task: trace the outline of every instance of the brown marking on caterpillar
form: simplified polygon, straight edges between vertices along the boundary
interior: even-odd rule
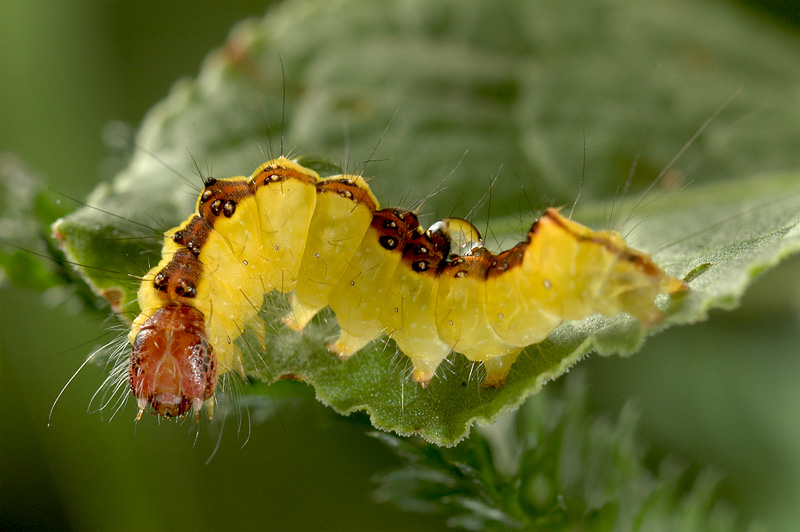
[[[406,244],[401,260],[415,272],[421,274],[436,276],[439,274],[440,266],[445,260],[450,248],[449,239],[442,233],[435,233],[431,234],[427,233],[418,234]]]
[[[522,264],[524,257],[525,249],[529,242],[527,239],[526,241],[518,244],[512,248],[502,252],[494,257],[486,272],[486,279],[499,276],[512,269],[518,267]]]
[[[355,203],[365,205],[370,211],[374,212],[377,207],[370,191],[359,185],[350,179],[343,178],[339,179],[322,181],[316,185],[318,193],[334,193],[351,200]]]
[[[495,256],[494,254],[485,248],[480,247],[475,249],[472,255],[458,257],[445,263],[440,275],[458,278],[464,278],[469,277],[481,279],[485,278]]]
[[[379,235],[378,240],[383,247],[388,250],[393,251],[398,249],[402,251],[412,232],[419,230],[419,224],[418,219],[415,214],[395,208],[387,208],[376,211],[373,215],[371,226]]]
[[[214,220],[221,215],[230,218],[235,212],[235,204],[254,194],[248,182],[242,179],[232,180],[216,180],[212,178],[206,181],[206,187],[201,196],[198,206],[199,217],[205,222],[213,227]]]
[[[253,191],[259,187],[266,186],[283,181],[287,179],[295,179],[302,182],[316,185],[316,181],[305,174],[294,169],[276,163],[267,166],[260,171],[257,175],[253,177],[250,186]]]
[[[177,244],[186,248],[196,257],[200,254],[202,248],[207,240],[211,228],[208,223],[203,221],[199,216],[194,216],[185,228],[175,232],[172,236],[173,241]],[[211,191],[204,191],[204,194]]]
[[[185,304],[189,303],[185,300],[196,297],[196,288],[202,276],[202,266],[195,255],[188,248],[182,248],[175,253],[168,265],[155,276],[153,282],[154,287],[162,294],[164,301]]]

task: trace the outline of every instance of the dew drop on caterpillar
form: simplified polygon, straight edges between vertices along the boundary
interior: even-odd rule
[[[468,221],[450,217],[422,230],[415,212],[396,208],[381,208],[363,178],[349,174],[324,178],[288,158],[280,157],[262,164],[249,178],[207,179],[194,214],[166,234],[160,262],[145,275],[137,296],[142,313],[134,320],[128,339],[132,345],[128,380],[141,414],[150,407],[155,414],[178,418],[193,410],[196,418],[205,402],[211,411],[218,376],[243,366],[242,356],[234,341],[257,319],[261,301],[272,292],[289,294],[291,308],[282,321],[299,332],[323,307],[331,306],[341,330],[328,349],[345,360],[378,337],[389,336],[413,365],[413,380],[426,387],[442,362],[453,350],[486,367],[485,386],[500,387],[523,347],[543,341],[562,321],[580,319],[595,313],[610,316],[628,312],[646,328],[664,317],[653,300],[659,295],[687,291],[685,283],[661,270],[647,254],[628,247],[617,231],[594,231],[563,216],[558,209],[549,208],[532,226],[524,242],[496,255],[484,246],[479,232]]]

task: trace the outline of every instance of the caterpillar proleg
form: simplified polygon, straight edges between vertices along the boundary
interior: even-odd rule
[[[453,350],[485,365],[485,386],[503,386],[512,365],[524,347],[544,340],[562,321],[580,319],[595,313],[610,316],[627,312],[647,327],[664,317],[654,302],[656,296],[688,290],[686,284],[660,269],[647,254],[628,247],[616,231],[594,231],[561,215],[557,208],[549,208],[532,226],[525,241],[497,255],[486,248],[477,229],[464,219],[446,218],[423,230],[414,211],[381,207],[363,178],[351,174],[324,178],[288,158],[280,157],[262,164],[249,178],[207,179],[195,212],[180,225],[166,233],[160,262],[145,276],[138,293],[141,314],[134,320],[128,339],[133,346],[128,378],[141,415],[150,406],[155,413],[168,417],[183,416],[192,409],[197,417],[204,403],[211,409],[218,375],[242,367],[241,355],[233,342],[256,320],[264,296],[274,292],[289,294],[291,308],[282,321],[299,332],[323,308],[331,306],[341,331],[327,347],[343,361],[383,334],[393,339],[413,365],[413,380],[426,387],[442,362]]]

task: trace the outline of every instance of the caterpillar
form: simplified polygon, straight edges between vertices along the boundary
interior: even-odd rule
[[[542,341],[565,320],[578,320],[595,313],[610,316],[628,312],[646,328],[664,318],[655,303],[656,296],[688,290],[687,284],[661,270],[648,254],[628,247],[617,231],[594,231],[562,215],[558,208],[549,208],[532,226],[523,242],[496,255],[487,249],[478,230],[466,220],[448,217],[423,230],[414,211],[381,207],[362,176],[343,174],[324,178],[295,161],[282,156],[260,165],[250,177],[206,178],[194,212],[183,223],[165,233],[160,262],[144,276],[137,295],[141,312],[134,320],[128,338],[131,345],[129,386],[137,400],[138,420],[146,410],[164,417],[182,417],[192,410],[197,419],[204,405],[213,417],[214,393],[219,375],[242,367],[242,355],[234,341],[256,320],[265,296],[274,292],[288,294],[290,308],[281,321],[300,332],[322,308],[331,307],[341,331],[327,348],[344,361],[376,338],[388,336],[412,363],[412,380],[427,387],[443,360],[454,350],[485,366],[484,387],[501,387],[522,348]]]

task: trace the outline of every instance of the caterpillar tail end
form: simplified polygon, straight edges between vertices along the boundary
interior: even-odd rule
[[[620,300],[624,303],[622,310],[636,318],[640,322],[642,329],[647,330],[663,321],[667,318],[667,314],[661,311],[653,299],[660,294],[679,299],[689,290],[689,286],[682,280],[661,272],[656,286],[638,290],[633,290],[620,296]],[[614,315],[614,313],[604,315]]]
[[[675,277],[670,276],[666,276],[666,278],[662,280],[660,292],[668,294],[675,294],[685,292],[689,290],[689,286],[682,280]]]

